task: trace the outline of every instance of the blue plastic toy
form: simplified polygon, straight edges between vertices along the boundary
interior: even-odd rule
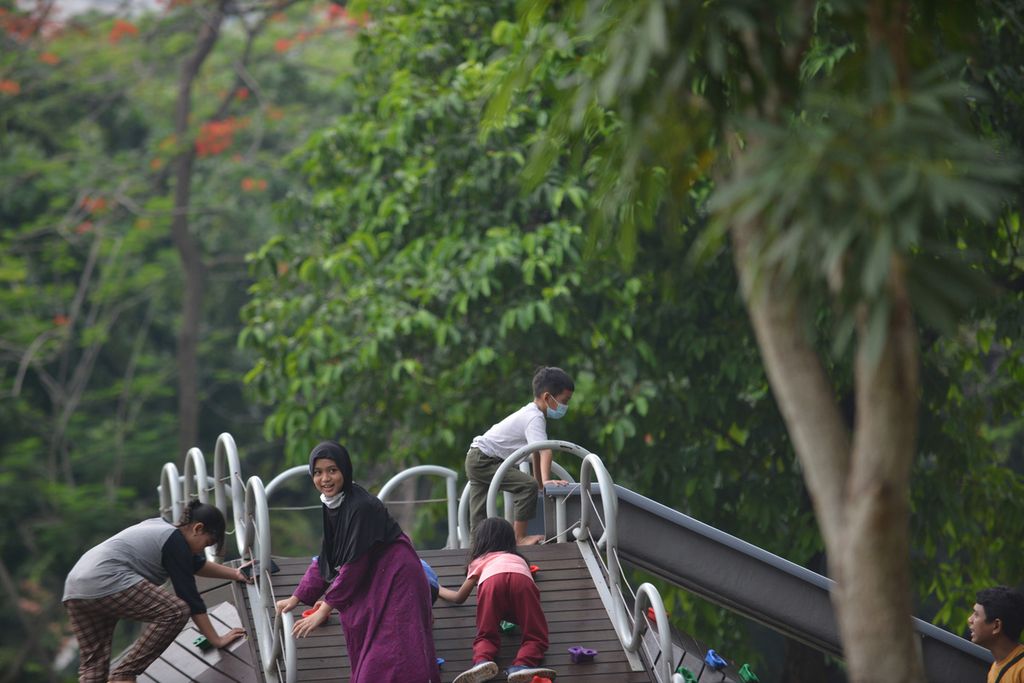
[[[705,656],[704,661],[710,669],[717,671],[725,667],[727,663],[715,650],[709,649]]]
[[[436,659],[437,665],[439,669],[442,669],[444,664],[446,660],[443,658],[437,657]]]

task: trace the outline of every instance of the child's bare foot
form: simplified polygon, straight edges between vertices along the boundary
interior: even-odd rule
[[[525,546],[526,545],[533,545],[541,543],[544,539],[543,535],[532,535],[530,536],[526,536],[522,538],[517,540],[517,545]]]

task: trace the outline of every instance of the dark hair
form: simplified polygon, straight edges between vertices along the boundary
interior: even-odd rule
[[[488,553],[495,552],[502,552],[511,553],[522,557],[517,550],[517,543],[514,529],[508,521],[500,517],[491,517],[483,520],[475,527],[468,556],[467,563]]]
[[[328,440],[319,443],[310,453],[309,466],[309,472],[312,477],[316,460],[325,458],[334,461],[340,469],[344,479],[342,489],[346,493],[351,490],[353,479],[353,469],[350,455],[346,448],[336,441]]]
[[[216,554],[220,555],[223,547],[226,529],[226,522],[223,513],[215,506],[203,503],[198,500],[193,500],[187,505],[177,526],[182,527],[196,523],[203,523],[206,530],[215,538]]]
[[[998,586],[978,591],[976,602],[984,607],[985,611],[986,622],[990,623],[997,618],[1002,621],[1003,631],[1011,640],[1017,641],[1024,627],[1024,596],[1020,592],[1006,586]]]
[[[532,382],[534,396],[538,397],[547,391],[556,397],[567,390],[574,391],[575,389],[573,381],[569,375],[563,370],[557,367],[541,367],[535,373]]]

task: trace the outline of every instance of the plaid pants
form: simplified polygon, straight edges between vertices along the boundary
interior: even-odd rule
[[[72,629],[78,641],[80,653],[79,683],[100,683],[108,681],[113,634],[118,620],[127,619],[148,623],[142,633],[120,660],[116,669],[109,676],[110,680],[133,680],[147,669],[174,640],[184,627],[190,615],[190,609],[183,600],[143,579],[133,586],[115,594],[94,599],[70,599],[64,602]]]

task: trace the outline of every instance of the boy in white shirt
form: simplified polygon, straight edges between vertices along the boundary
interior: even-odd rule
[[[546,419],[559,419],[565,415],[574,390],[574,383],[566,372],[556,367],[542,367],[535,374],[532,381],[534,396],[533,400],[492,427],[483,434],[474,438],[466,457],[465,466],[470,485],[470,530],[486,517],[486,496],[492,479],[502,461],[518,449],[530,443],[547,440]],[[552,450],[544,450],[533,454],[533,477],[513,468],[506,472],[500,489],[512,493],[514,506],[514,530],[519,545],[535,544],[543,540],[542,536],[526,536],[528,521],[535,516],[538,490],[546,483],[565,484],[564,480],[550,479]]]

